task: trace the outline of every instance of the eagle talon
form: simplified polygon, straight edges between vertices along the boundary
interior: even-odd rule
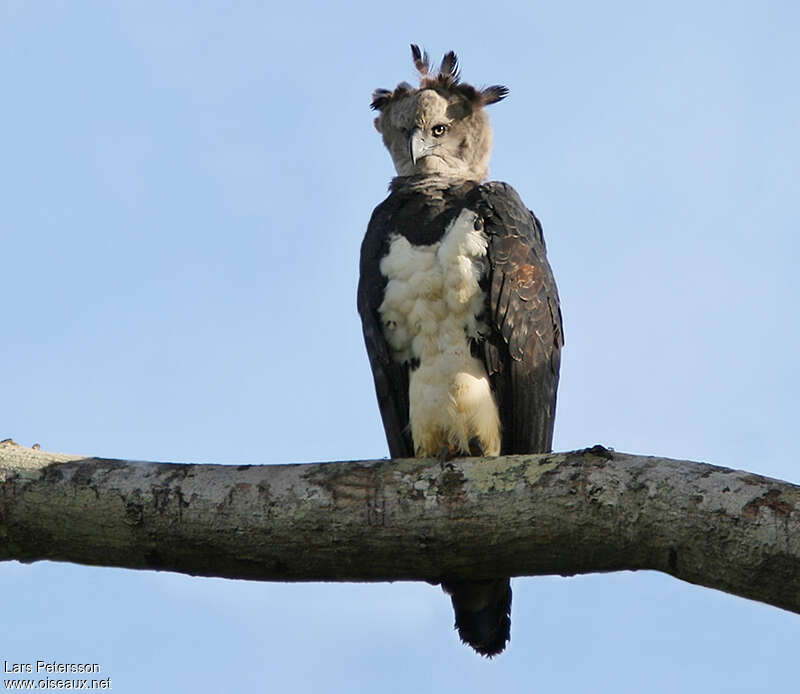
[[[477,436],[470,439],[468,443],[470,455],[477,457],[483,457],[486,455],[485,450],[479,438]]]

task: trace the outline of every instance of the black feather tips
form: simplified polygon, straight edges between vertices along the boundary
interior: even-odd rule
[[[509,92],[508,88],[502,85],[493,85],[483,89],[481,93],[483,104],[486,105],[500,101],[506,97]]]
[[[508,94],[508,90],[505,86],[495,85],[479,90],[471,85],[461,83],[457,55],[452,51],[447,52],[444,56],[436,73],[431,75],[428,53],[415,44],[411,44],[411,52],[414,65],[421,77],[419,89],[433,89],[442,93],[454,93],[459,95],[475,107],[480,107],[494,103],[503,99]],[[401,82],[394,91],[385,89],[376,89],[372,95],[371,106],[372,110],[382,110],[394,100],[413,91],[413,87],[405,82]]]
[[[439,78],[450,76],[454,83],[458,83],[459,79],[458,61],[456,55],[453,51],[449,51],[443,58],[439,70]]]
[[[428,74],[430,65],[427,52],[421,52],[419,46],[415,44],[411,44],[412,57],[414,62],[415,68],[424,76]]]
[[[452,50],[445,54],[436,75],[429,77],[430,64],[427,52],[423,51],[415,44],[411,44],[412,57],[416,68],[422,77],[422,83],[430,82],[445,86],[454,85],[458,84],[459,80],[458,61],[456,55]]]

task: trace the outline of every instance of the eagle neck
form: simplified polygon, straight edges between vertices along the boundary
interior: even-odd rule
[[[480,181],[463,177],[439,175],[414,175],[410,176],[399,176],[392,179],[389,188],[392,193],[416,193],[427,194],[440,191],[456,189],[471,189],[480,185]]]

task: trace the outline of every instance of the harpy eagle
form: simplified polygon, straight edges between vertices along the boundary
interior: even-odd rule
[[[541,224],[509,184],[486,181],[492,134],[485,106],[504,99],[509,90],[499,85],[478,89],[460,81],[456,54],[446,53],[436,74],[431,71],[427,54],[412,44],[412,57],[422,79],[418,89],[403,81],[394,91],[379,89],[372,94],[372,108],[380,112],[374,123],[389,151],[398,175],[391,182],[389,196],[374,210],[361,248],[358,308],[387,441],[392,458],[419,457],[490,456],[547,452],[551,449],[563,332],[557,290],[546,256]],[[483,581],[442,580],[442,587],[451,595],[459,637],[483,656],[501,653],[510,637],[510,579],[489,578]]]

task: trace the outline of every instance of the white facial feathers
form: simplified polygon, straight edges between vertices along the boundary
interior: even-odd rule
[[[428,55],[412,44],[412,58],[421,78],[418,90],[405,82],[400,83],[395,90],[377,89],[373,92],[371,107],[381,113],[375,120],[375,127],[382,134],[399,176],[424,175],[442,176],[480,182],[488,176],[488,163],[491,146],[491,130],[484,106],[503,100],[509,91],[501,85],[494,85],[480,90],[460,81],[457,56],[452,52],[446,53],[437,72],[431,72]]]
[[[384,143],[390,153],[398,175],[407,176],[418,174],[441,175],[469,180],[482,181],[487,177],[492,138],[488,115],[482,108],[472,109],[460,95],[443,95],[432,88],[420,91],[413,91],[393,101],[376,120],[376,127],[382,135]],[[415,161],[411,153],[411,139],[415,136],[420,137],[425,146],[424,154]]]

